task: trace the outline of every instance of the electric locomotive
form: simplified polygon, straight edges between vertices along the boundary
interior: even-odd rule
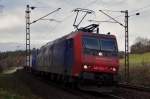
[[[83,28],[82,28],[54,41],[50,42],[43,46],[38,50],[33,50],[32,59],[32,71],[34,71],[48,74],[52,77],[53,76],[58,79],[69,82],[83,82],[81,83],[91,82],[91,84],[98,85],[112,85],[116,84],[116,77],[118,72],[119,66],[118,49],[116,37],[114,35],[93,33],[96,27],[97,29],[98,25],[94,24],[91,25]],[[98,28],[97,31],[98,33]]]

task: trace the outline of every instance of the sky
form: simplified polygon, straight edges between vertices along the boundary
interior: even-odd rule
[[[75,17],[76,13],[72,12],[76,8],[83,8],[93,10],[95,13],[88,15],[87,16],[83,21],[80,26],[81,27],[87,26],[88,25],[93,23],[95,22],[90,22],[87,20],[92,20],[103,21],[107,20],[112,21],[106,16],[100,12],[99,11],[99,10],[103,10],[114,18],[120,22],[124,24],[124,13],[117,12],[120,11],[128,10],[129,12],[129,42],[130,46],[135,42],[136,37],[141,37],[150,39],[150,33],[149,35],[150,30],[149,25],[150,27],[150,1],[148,0],[0,0],[0,23],[1,21],[0,28],[0,52],[4,51],[25,50],[25,13],[26,5],[28,4],[31,6],[35,6],[36,8],[35,9],[31,11],[31,21],[33,21],[48,13],[49,13],[57,9],[57,8],[61,8],[62,9],[46,17],[46,19],[54,19],[58,21],[41,20],[31,25],[31,44],[32,48],[34,47],[38,48],[46,43],[50,41],[52,41],[75,30],[73,26],[73,24]],[[124,50],[124,28],[118,24],[114,23],[101,23],[103,22],[99,23],[100,33],[105,34],[109,32],[117,37],[118,44],[119,46],[119,50]],[[80,20],[84,13],[81,13],[77,21],[79,21]],[[135,16],[138,11],[140,14],[139,16]]]

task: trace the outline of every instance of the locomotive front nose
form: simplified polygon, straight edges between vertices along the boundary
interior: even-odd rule
[[[83,44],[82,49],[83,47],[82,60],[83,60],[82,65],[83,71],[95,72],[112,73],[110,74],[114,73],[117,73],[118,69],[118,63],[119,65],[118,58],[118,51],[116,39],[107,35],[108,36],[103,37],[104,35],[102,37],[98,36],[83,36],[82,41],[84,42],[82,42]]]
[[[117,77],[118,68],[119,66],[118,67],[119,62],[118,64],[118,59],[114,57],[108,57],[96,56],[88,55],[84,55],[83,58],[82,64],[83,63],[82,67],[82,71],[80,76],[84,79],[88,80],[88,82],[93,81],[97,84],[99,85],[100,83],[103,84],[109,83],[113,84],[113,83],[118,80],[115,80],[115,77]]]
[[[103,57],[96,56],[84,55],[83,60],[83,66],[82,64],[83,71],[90,72],[100,72],[101,74],[101,72],[105,73],[109,73],[113,74],[117,73],[118,69],[118,63],[119,65],[118,60],[117,58]]]

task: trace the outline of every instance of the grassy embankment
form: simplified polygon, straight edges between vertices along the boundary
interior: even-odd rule
[[[13,74],[0,74],[0,99],[43,99],[41,98],[40,98],[36,95],[34,95],[32,90],[24,80],[23,80],[25,76],[29,81],[30,80],[32,79],[29,77],[27,78],[27,75],[22,74],[24,73],[15,73]]]
[[[148,86],[150,85],[150,52],[142,54],[132,54],[129,56],[130,60],[130,82],[136,84]],[[121,64],[120,69],[120,73],[123,78],[124,70],[124,59],[121,59],[120,62]]]
[[[42,99],[35,93],[34,92],[32,88],[32,84],[29,88],[29,82],[35,82],[37,81],[31,81],[34,80],[30,77],[21,73],[15,73],[13,74],[8,75],[6,74],[0,74],[0,99]],[[149,53],[141,54],[131,54],[130,57],[130,79],[131,83],[143,85],[150,86],[150,51]],[[123,70],[124,59],[121,59],[120,61],[121,65],[120,70],[121,77],[123,77],[124,72],[123,74],[124,68]],[[5,58],[8,60],[10,60],[10,58]],[[3,63],[3,60],[0,62]],[[25,81],[30,81],[28,82]],[[11,61],[13,61],[12,59]],[[20,65],[19,63],[18,65]],[[7,64],[7,61],[6,62]]]
[[[6,74],[2,74],[3,72],[11,70],[12,69],[16,67],[14,66],[21,66],[22,62],[23,64],[24,57],[24,53],[20,51],[16,52],[6,52],[0,53],[0,99],[30,99],[30,97],[28,97],[32,95],[26,94],[22,94],[23,92],[27,93],[29,92],[26,86],[21,83],[18,83],[21,81],[18,79],[18,75],[14,74],[9,74],[11,75]],[[34,97],[33,99],[35,99]]]

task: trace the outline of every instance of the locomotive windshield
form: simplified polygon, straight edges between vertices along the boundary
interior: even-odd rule
[[[116,44],[115,40],[111,39],[101,39],[100,42],[101,50],[106,51],[116,51],[117,47],[116,49]]]
[[[99,43],[98,39],[94,38],[86,37],[83,38],[84,46],[85,48],[90,49],[99,50]]]
[[[117,47],[116,40],[111,38],[100,38],[92,37],[86,36],[88,37],[83,37],[83,43],[84,49],[84,53],[89,54],[96,55],[100,52],[107,53],[105,52],[109,53],[112,53],[113,54],[117,52]]]

